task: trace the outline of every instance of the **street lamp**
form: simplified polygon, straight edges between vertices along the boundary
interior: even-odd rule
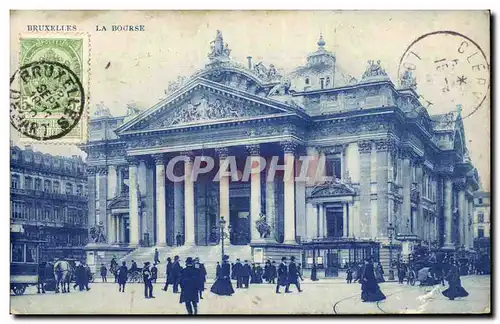
[[[389,242],[389,262],[390,260],[389,269],[389,280],[394,280],[393,259],[393,255],[392,250],[394,231],[395,229],[391,222],[390,224],[389,222],[388,230]]]
[[[224,241],[227,237],[229,240],[230,236],[225,230],[226,221],[222,215],[220,218],[218,229],[220,230],[219,234],[221,242],[221,256],[222,258],[225,254],[224,247]],[[228,228],[229,232],[231,232],[231,225],[229,225]]]

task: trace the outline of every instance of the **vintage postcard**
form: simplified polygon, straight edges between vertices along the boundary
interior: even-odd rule
[[[281,315],[491,314],[490,169],[491,48],[490,11],[16,11],[10,11],[10,189],[10,312],[19,315],[52,314]]]

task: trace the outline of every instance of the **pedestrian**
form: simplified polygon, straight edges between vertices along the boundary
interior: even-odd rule
[[[130,272],[133,272],[131,273],[138,271],[137,263],[133,260],[132,259],[131,264]]]
[[[398,262],[397,270],[398,272],[398,280],[399,284],[403,284],[406,272],[406,267],[404,263],[400,262]]]
[[[193,266],[194,265],[192,257],[188,257],[185,262],[185,268],[181,270],[180,278],[181,292],[180,299],[180,303],[184,303],[187,311],[189,315],[197,315],[197,305],[199,301],[199,292],[200,284],[199,286],[200,271],[198,267],[198,269]]]
[[[243,282],[242,274],[242,270],[243,266],[241,263],[239,258],[237,258],[232,270],[232,276],[234,280],[235,278],[237,282],[236,284],[236,288],[242,288],[242,280]]]
[[[167,291],[169,285],[173,284],[172,269],[173,264],[171,258],[169,257],[167,258],[166,273],[166,278],[165,285],[163,289],[165,291]]]
[[[451,300],[453,300],[458,297],[465,297],[470,294],[462,287],[461,283],[459,270],[453,259],[451,259],[446,279],[448,281],[449,287],[441,293],[447,297]]]
[[[253,283],[259,284],[263,283],[263,270],[260,264],[257,264],[255,267],[255,282]]]
[[[151,281],[154,283],[156,283],[158,276],[158,268],[156,266],[156,262],[151,269]]]
[[[275,284],[276,283],[277,273],[277,268],[275,260],[274,262],[273,260],[271,264],[270,275],[270,282],[271,284]]]
[[[301,277],[298,266],[295,262],[295,257],[291,255],[290,262],[290,263],[288,267],[288,278],[285,292],[288,293],[290,292],[289,288],[290,284],[294,284],[299,292],[303,292],[302,291],[300,286],[299,277]]]
[[[103,283],[106,282],[107,282],[107,269],[105,265],[103,264],[105,263],[101,263],[100,272],[101,278]]]
[[[117,280],[119,285],[119,292],[125,292],[125,287],[128,277],[128,270],[126,266],[126,262],[124,261],[123,260],[122,265],[118,270]]]
[[[363,269],[363,272],[361,276],[361,300],[364,302],[371,302],[378,301],[386,299],[386,297],[381,291],[375,277],[373,264],[370,257],[365,259],[365,265]]]
[[[220,275],[220,267],[221,269],[220,264],[220,262],[217,262],[216,265],[216,275],[215,279],[217,279]]]
[[[384,275],[384,273],[382,265],[378,262],[376,262],[375,264],[374,262],[375,277],[377,281],[377,283],[385,282]]]
[[[38,268],[37,273],[38,271],[37,290],[37,294],[41,294],[39,293],[45,294],[46,292],[44,287],[44,283],[47,277],[46,276],[46,266],[47,262],[43,262],[38,264]]]
[[[247,259],[246,261],[245,259],[244,263],[243,267],[242,265],[240,272],[241,271],[240,275],[241,279],[241,287],[239,288],[248,288],[249,286],[249,280],[252,273],[252,270]]]
[[[79,290],[79,291],[83,291],[84,287],[84,283],[85,269],[82,262],[79,262],[76,267],[75,272],[75,283],[74,288],[75,290],[77,286]]]
[[[155,298],[153,295],[152,276],[151,271],[149,267],[150,266],[150,262],[145,262],[144,265],[142,272],[143,279],[144,285],[144,296],[146,299]]]
[[[218,273],[216,280],[211,288],[211,292],[218,295],[225,296],[231,296],[234,292],[231,282],[230,275],[230,265],[228,261],[229,257],[225,254],[222,259],[222,264],[217,266],[216,272]]]
[[[266,260],[265,264],[262,278],[268,283],[270,282],[270,277],[271,263],[269,259],[267,260]]]
[[[203,292],[205,289],[205,285],[207,273],[206,269],[203,263],[202,264],[197,256],[195,259],[195,267],[199,272],[199,295],[200,299],[203,299]]]
[[[88,264],[85,263],[84,266],[85,270],[84,281],[84,287],[88,292],[91,288],[89,286],[89,282],[91,281],[92,277],[92,273],[90,268]]]
[[[317,281],[319,280],[317,276],[317,268],[315,263],[313,263],[311,271],[311,280],[313,281]]]
[[[281,262],[282,263],[278,266],[277,275],[276,293],[279,294],[280,292],[279,290],[281,285],[286,287],[288,284],[288,270],[286,262],[286,257],[282,257]],[[286,293],[290,291],[285,290]]]
[[[159,253],[158,249],[156,248],[155,247],[154,258],[154,263],[156,264],[160,264]]]
[[[353,279],[353,271],[351,266],[349,266],[346,271],[347,277],[346,275],[346,280],[348,284],[351,284]]]
[[[177,232],[176,237],[176,246],[178,247],[182,245],[182,236],[180,232]]]
[[[174,261],[172,267],[172,272],[173,292],[175,293],[179,293],[178,289],[180,278],[180,274],[182,270],[182,266],[180,264],[180,259],[178,255],[174,256]]]

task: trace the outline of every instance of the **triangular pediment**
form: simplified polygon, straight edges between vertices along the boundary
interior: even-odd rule
[[[274,100],[253,95],[201,78],[186,85],[156,105],[140,114],[120,127],[116,131],[118,135],[139,132],[165,130],[172,128],[184,127],[255,119],[277,117],[296,114],[301,115],[296,109]]]
[[[355,190],[345,183],[335,182],[328,183],[321,185],[319,185],[312,189],[310,196],[310,198],[323,198],[343,196],[352,196],[356,194]]]

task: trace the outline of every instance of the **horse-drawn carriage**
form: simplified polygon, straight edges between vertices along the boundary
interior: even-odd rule
[[[33,285],[37,285],[39,280],[38,272],[39,252],[39,246],[43,241],[38,240],[27,237],[21,228],[17,231],[11,231],[10,240],[10,277],[11,289],[15,295],[22,295],[28,286]]]

